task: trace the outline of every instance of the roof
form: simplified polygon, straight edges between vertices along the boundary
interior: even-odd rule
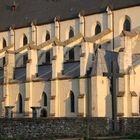
[[[38,68],[38,77],[36,78],[42,78],[46,80],[50,80],[52,77],[52,65],[50,64],[46,65],[48,64],[44,65],[39,65]]]
[[[80,62],[79,61],[75,62],[77,61],[73,62],[70,62],[64,63],[64,67],[63,76],[61,77],[79,77],[80,75]]]
[[[9,27],[13,26],[16,28],[26,27],[30,25],[33,22],[38,25],[53,22],[55,17],[59,17],[60,20],[66,20],[74,18],[77,18],[79,13],[83,11],[84,15],[89,15],[97,13],[105,12],[107,6],[110,6],[113,10],[130,7],[135,6],[140,6],[140,0],[14,0],[16,5],[16,10],[12,12],[11,7],[13,4],[13,0],[0,0],[0,20],[1,18],[0,27],[0,31],[4,31],[9,29]]]
[[[111,62],[114,61],[115,61],[117,65],[116,70],[118,72],[119,72],[118,59],[118,53],[102,49],[98,49],[93,63],[93,67],[92,74],[95,75],[103,75],[104,71],[106,73],[111,73]]]
[[[14,80],[25,81],[26,79],[26,67],[16,67],[14,71]]]

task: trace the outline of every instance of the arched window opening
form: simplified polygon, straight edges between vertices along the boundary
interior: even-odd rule
[[[70,95],[70,102],[71,112],[75,112],[75,99],[74,94],[71,90]]]
[[[74,48],[72,48],[69,52],[69,59],[70,61],[74,61]]]
[[[26,35],[24,33],[23,40],[23,46],[27,45],[28,43],[28,39]]]
[[[123,25],[123,30],[125,31],[129,31],[130,33],[131,29],[131,24],[129,19],[127,18],[126,18]]]
[[[70,38],[74,37],[74,32],[72,27],[70,27],[69,35],[69,39]]]
[[[50,63],[50,51],[49,51],[47,52],[46,53],[46,63]]]
[[[7,47],[7,43],[5,39],[3,37],[3,48]]]
[[[101,34],[101,27],[99,23],[98,22],[95,28],[95,35],[99,34],[100,32]]]
[[[18,97],[19,104],[18,105],[19,113],[23,113],[23,106],[22,95],[20,93]]]
[[[96,35],[100,33],[101,33],[101,26],[98,22],[95,28],[95,35]],[[97,52],[97,48],[99,48],[100,50],[101,46],[102,45],[98,45],[96,49],[95,50],[95,54]]]
[[[48,31],[47,31],[46,35],[45,40],[46,41],[50,40],[50,35]]]
[[[40,117],[47,117],[47,110],[43,108],[41,111]]]
[[[43,106],[47,106],[47,97],[46,93],[43,93],[42,98],[43,102]]]

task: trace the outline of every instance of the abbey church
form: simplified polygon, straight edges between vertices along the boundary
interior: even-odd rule
[[[9,1],[1,0],[0,3],[0,117],[19,118],[44,117],[84,117],[88,116],[95,117],[111,117],[112,111],[112,100],[111,95],[112,83],[109,77],[104,74],[105,73],[111,74],[114,68],[115,72],[122,75],[116,78],[117,113],[117,117],[133,117],[140,116],[140,14],[140,0],[21,0]],[[116,65],[112,69],[112,62]]]

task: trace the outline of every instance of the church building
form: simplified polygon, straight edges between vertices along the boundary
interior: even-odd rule
[[[115,70],[116,82],[117,112],[117,117],[133,117],[140,116],[140,30],[140,0],[8,0],[1,0],[0,3],[0,85],[0,117],[17,118],[46,117],[84,117],[88,116],[95,117],[111,117],[112,111],[112,82],[111,77],[106,75],[112,75],[112,70]]]

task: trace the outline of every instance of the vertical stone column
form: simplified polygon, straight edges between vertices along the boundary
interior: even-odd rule
[[[132,116],[139,116],[139,98],[137,94],[135,94],[137,93],[133,91],[131,92],[132,100]]]
[[[4,67],[5,71],[4,72],[5,77],[4,78],[4,82],[6,82],[6,83],[10,81],[8,80],[12,80],[14,76],[15,61],[15,53],[11,52],[9,52],[7,51],[5,55],[6,63]]]
[[[80,26],[79,24],[80,28],[80,32],[84,37],[85,33],[85,21],[84,16],[81,15],[83,14],[79,14]]]
[[[85,42],[83,42],[81,48],[82,46],[81,50],[80,63],[80,76],[85,76],[88,70],[90,70],[91,66],[92,66],[93,52],[93,43]]]
[[[55,18],[54,20],[55,24],[55,37],[58,39],[60,39],[60,25],[59,21]]]
[[[13,113],[12,108],[13,110],[14,106],[5,106],[5,117],[8,118],[13,118]]]
[[[106,10],[107,14],[107,18],[108,22],[107,20],[108,24],[108,28],[112,30],[113,28],[113,21],[112,23],[113,19],[113,13],[110,7],[108,6]]]
[[[63,53],[63,46],[56,45],[56,47],[54,44],[53,48],[53,52],[52,67],[52,76],[53,80],[51,82],[51,95],[50,99],[51,97],[50,102],[50,114],[51,116],[60,117],[60,105],[59,107],[60,103],[59,88],[59,84],[58,86],[59,82],[58,77],[62,75],[63,65],[64,58]]]
[[[6,63],[4,67],[4,84],[5,82],[3,89],[3,98],[5,98],[4,103],[3,105],[5,106],[9,106],[13,105],[10,103],[10,99],[11,95],[9,89],[9,85],[10,87],[9,82],[9,81],[13,79],[14,74],[15,60],[15,54],[11,52],[9,52],[7,51],[5,55]]]
[[[11,51],[14,51],[15,43],[15,34],[13,29],[11,27],[9,33],[10,37],[8,38],[10,38],[9,45],[10,47],[10,45],[14,47],[10,48],[10,51],[6,51],[5,56],[6,64],[5,62],[4,71],[4,82],[5,84],[3,86],[3,98],[2,96],[3,100],[2,107],[4,109],[6,105],[7,106],[11,106],[10,99],[11,95],[10,94],[9,88],[9,84],[8,84],[10,80],[12,80],[14,75],[15,59],[15,53]],[[6,111],[2,112],[4,113]]]
[[[32,24],[31,22],[31,29],[32,41],[36,46],[37,44],[37,34],[36,27],[33,22]]]
[[[132,43],[131,38],[130,38],[126,36],[125,36],[121,38],[123,39],[122,40],[121,44],[124,45],[124,59],[122,60],[124,64],[124,66],[123,64],[124,68],[125,76],[124,74],[125,83],[125,87],[124,102],[124,117],[132,116],[131,115],[132,100],[130,92],[130,76],[129,72],[130,68],[132,65]]]
[[[124,41],[124,49],[125,47],[124,52],[124,69],[127,74],[129,70],[132,65],[132,41],[130,37],[125,36],[122,38]]]
[[[15,45],[15,34],[14,30],[10,27],[10,33],[9,31],[10,35],[10,43],[8,44],[12,45]]]
[[[115,31],[113,31],[114,29],[113,25],[114,27],[113,23],[114,25],[113,20],[113,13],[110,7],[108,6],[106,10],[107,14],[107,28],[108,28],[113,32]],[[112,34],[112,38],[108,47],[110,47],[107,49],[112,50],[113,50],[113,33]]]
[[[92,66],[93,50],[93,45],[92,43],[84,42],[83,41],[81,50],[80,63],[80,74],[81,78],[79,82],[80,86],[80,93],[78,99],[78,110],[79,116],[85,116],[89,115],[88,109],[90,104],[91,90],[89,85],[90,79],[91,78],[86,78],[87,73],[89,72]]]
[[[58,78],[58,76],[62,74],[63,66],[64,59],[63,50],[63,46],[55,46],[54,44],[53,48],[53,52],[52,65],[52,77],[53,79]]]
[[[37,71],[38,58],[37,57],[37,50],[35,49],[31,49],[29,50],[28,51],[28,59],[26,67],[26,77],[29,81],[30,80],[36,75]]]
[[[31,107],[32,111],[32,118],[39,118],[40,116],[40,111],[41,107]]]
[[[34,96],[33,93],[33,85],[32,78],[36,76],[37,70],[37,62],[38,64],[37,60],[38,62],[37,54],[37,50],[33,49],[29,49],[31,50],[28,50],[28,62],[26,66],[26,78],[28,82],[26,82],[26,88],[25,92],[26,90],[25,97],[25,111],[26,113],[30,113],[32,111],[30,107],[32,106],[32,97]],[[31,114],[27,114],[27,116],[31,117]]]

